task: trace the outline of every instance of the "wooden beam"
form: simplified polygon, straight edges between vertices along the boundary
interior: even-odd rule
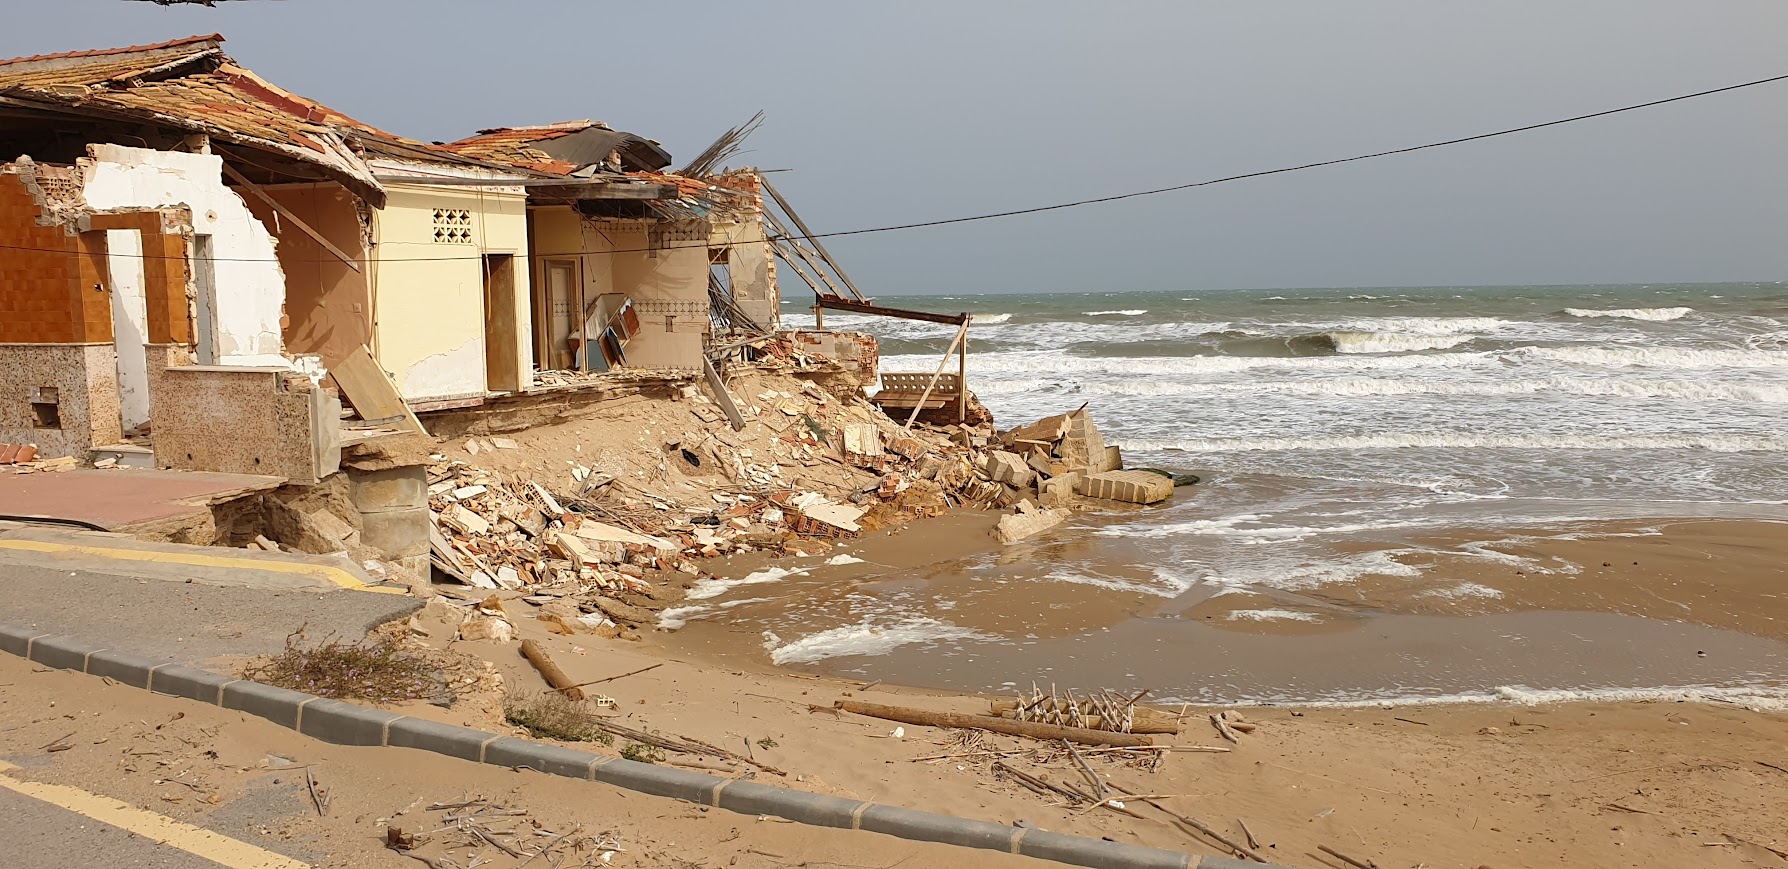
[[[966,324],[971,317],[967,314],[942,314],[885,307],[864,302],[857,302],[844,299],[819,296],[816,300],[816,306],[837,311],[921,321],[960,326]]]
[[[866,301],[866,298],[811,230],[767,179],[760,176],[759,180],[764,190],[769,193],[777,204],[803,234],[805,240],[811,242],[815,250],[830,266],[857,299]]]
[[[221,166],[224,174],[241,186],[260,199],[282,217],[290,222],[357,273],[362,271],[360,264],[354,259],[337,247],[295,214],[278,202],[226,162],[222,162]]]

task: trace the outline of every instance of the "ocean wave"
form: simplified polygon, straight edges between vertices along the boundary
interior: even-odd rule
[[[1335,327],[1342,330],[1362,332],[1392,332],[1423,335],[1448,335],[1494,331],[1518,324],[1504,319],[1488,317],[1375,317],[1344,320]]]
[[[982,325],[1006,323],[1011,319],[1012,314],[1008,313],[1000,313],[996,314],[973,314],[973,323]]]
[[[981,354],[971,362],[971,376],[1002,374],[1034,375],[1043,370],[1066,376],[1094,374],[1131,375],[1197,375],[1239,372],[1273,368],[1286,369],[1394,370],[1483,366],[1500,364],[1489,352],[1465,352],[1397,355],[1269,356],[1246,357],[1222,356],[1136,357],[1068,356],[1049,350]],[[932,355],[884,356],[881,367],[887,371],[929,370],[937,365],[937,357]]]
[[[1788,353],[1768,350],[1704,349],[1677,347],[1580,347],[1519,347],[1503,352],[1504,356],[1516,359],[1531,358],[1577,365],[1590,365],[1606,367],[1641,367],[1691,369],[1712,368],[1788,368]]]
[[[1139,316],[1148,313],[1148,309],[1124,309],[1122,310],[1111,310],[1091,311],[1083,312],[1083,316],[1105,316],[1109,315],[1128,316]]]
[[[835,628],[806,636],[771,649],[771,661],[778,665],[809,663],[836,657],[885,654],[900,646],[956,640],[990,640],[995,638],[981,632],[916,615],[891,624],[879,625],[867,622]]]
[[[1567,308],[1563,311],[1570,316],[1582,318],[1617,318],[1659,322],[1676,320],[1695,312],[1693,308],[1686,307],[1668,307],[1662,308],[1594,309]]]
[[[1204,452],[1405,449],[1409,448],[1635,450],[1655,449],[1662,450],[1698,449],[1713,452],[1788,452],[1788,437],[1729,435],[1631,435],[1627,436],[1482,434],[1463,432],[1393,432],[1326,437],[1194,438],[1173,440],[1119,439],[1115,441],[1126,451],[1169,451]]]
[[[1117,591],[1144,594],[1171,599],[1183,593],[1192,586],[1192,582],[1157,570],[1154,583],[1069,570],[1056,570],[1044,576],[1044,580],[1092,586]]]
[[[1168,380],[1132,380],[1098,384],[1096,390],[1101,396],[1150,397],[1217,395],[1281,395],[1336,398],[1428,395],[1443,396],[1492,397],[1547,394],[1723,402],[1788,403],[1788,383],[1729,381],[1637,380],[1556,377],[1490,381],[1455,381],[1372,378],[1338,378],[1298,381],[1259,381],[1244,383],[1177,382]],[[1058,379],[1018,378],[977,383],[974,391],[984,396],[1081,391],[1081,386]]]
[[[1386,332],[1333,332],[1324,334],[1331,342],[1335,352],[1345,354],[1362,354],[1408,352],[1448,349],[1473,340],[1474,336],[1467,334],[1433,334]]]

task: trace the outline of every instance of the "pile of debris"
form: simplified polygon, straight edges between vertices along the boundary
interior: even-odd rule
[[[1005,432],[998,438],[999,448],[988,451],[983,468],[986,477],[1004,489],[999,499],[1016,503],[1016,512],[1001,519],[993,534],[1003,543],[1011,544],[1060,524],[1081,498],[1152,505],[1171,497],[1178,481],[1172,475],[1153,470],[1124,470],[1119,447],[1107,444],[1083,407]]]

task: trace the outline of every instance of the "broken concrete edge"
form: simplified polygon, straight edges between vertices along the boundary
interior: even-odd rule
[[[826,795],[627,760],[379,710],[94,646],[72,637],[0,624],[0,650],[46,666],[109,678],[121,684],[247,713],[318,740],[343,745],[412,748],[475,762],[605,783],[622,788],[752,815],[769,815],[811,825],[877,832],[899,838],[994,850],[1095,869],[1275,869],[1268,864],[1250,863],[975,820]]]

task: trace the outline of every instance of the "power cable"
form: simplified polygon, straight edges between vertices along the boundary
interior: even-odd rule
[[[1429,143],[1260,171],[1239,174],[1201,181],[1041,206],[951,218],[857,229],[785,236],[797,240],[843,237],[917,229],[1015,217],[1181,191],[1231,182],[1392,156],[1472,142],[1615,115],[1787,80],[1786,74],[1586,114]],[[704,243],[603,251],[576,251],[560,253],[530,253],[535,258],[555,258],[711,247]],[[482,255],[459,257],[379,258],[378,262],[434,262],[481,259]],[[0,244],[0,249],[81,255],[78,251],[70,251]],[[279,262],[265,258],[213,258],[213,262]],[[124,254],[144,258],[177,259],[169,255]],[[746,242],[735,242],[721,246],[728,247]]]

